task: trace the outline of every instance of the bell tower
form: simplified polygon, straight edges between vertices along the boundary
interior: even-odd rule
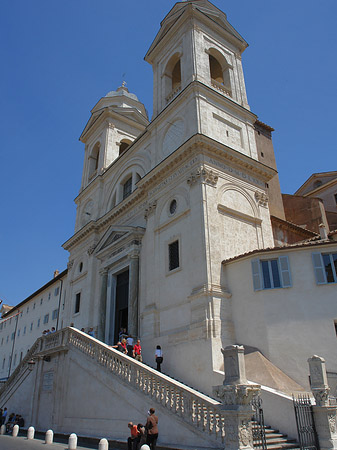
[[[161,28],[144,59],[153,66],[154,80],[154,117],[158,115],[171,101],[193,81],[198,81],[215,90],[243,107],[248,108],[243,72],[241,62],[241,54],[248,45],[227,20],[226,14],[218,9],[207,0],[193,0],[176,3],[161,23]]]

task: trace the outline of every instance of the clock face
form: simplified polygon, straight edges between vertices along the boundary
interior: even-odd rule
[[[91,201],[87,202],[83,209],[81,216],[81,220],[82,226],[83,226],[90,221],[93,220],[92,214],[93,210],[93,201],[89,200]]]
[[[170,154],[180,146],[183,140],[184,130],[184,124],[183,120],[179,119],[172,123],[166,132],[163,141],[162,151],[164,156],[168,156]]]

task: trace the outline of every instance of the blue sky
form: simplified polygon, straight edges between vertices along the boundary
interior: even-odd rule
[[[0,73],[1,137],[0,162],[1,166],[0,281],[0,298],[10,304],[18,303],[51,279],[55,269],[65,270],[68,256],[60,246],[73,234],[76,210],[73,201],[80,187],[84,147],[78,139],[96,102],[110,90],[115,90],[125,79],[129,88],[145,105],[151,116],[152,110],[152,68],[142,59],[158,31],[160,22],[176,2],[169,0],[126,1],[110,0],[2,0],[0,8],[0,45],[2,68]],[[226,13],[229,21],[250,45],[242,56],[249,104],[260,120],[275,128],[274,143],[282,192],[292,193],[314,172],[337,170],[336,164],[337,38],[337,0],[255,0],[214,0],[214,4]]]

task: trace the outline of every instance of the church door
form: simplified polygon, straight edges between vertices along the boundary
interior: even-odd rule
[[[117,342],[119,332],[121,328],[125,328],[127,331],[128,323],[128,306],[129,284],[129,270],[127,270],[117,275],[116,294],[115,326],[114,328],[115,332],[115,342]]]

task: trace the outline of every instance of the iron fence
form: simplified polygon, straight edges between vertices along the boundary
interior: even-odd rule
[[[298,433],[298,437],[301,450],[319,450],[319,446],[318,439],[315,427],[312,406],[310,396],[306,394],[302,394],[295,397],[293,395],[293,401],[295,412],[296,421]]]

